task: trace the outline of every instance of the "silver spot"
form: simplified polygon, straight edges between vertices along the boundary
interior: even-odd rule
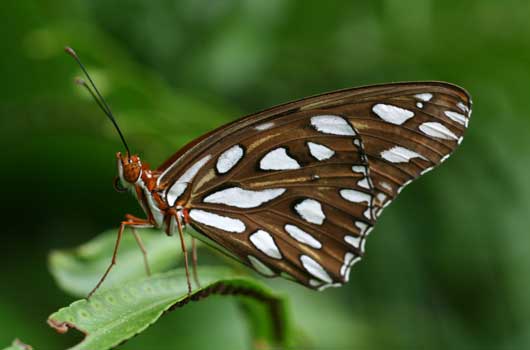
[[[317,201],[313,199],[305,199],[296,205],[295,204],[295,209],[300,216],[306,221],[313,224],[322,225],[325,219],[325,215],[322,209],[322,205]]]
[[[458,102],[457,105],[458,108],[464,112],[467,113],[469,112],[469,110],[468,106],[467,106],[463,103],[462,102]]]
[[[311,118],[311,125],[316,128],[317,131],[328,134],[346,136],[355,136],[356,133],[351,126],[343,117],[331,115],[321,115],[319,116],[315,116]]]
[[[467,118],[462,114],[451,111],[445,111],[444,113],[447,117],[456,122],[467,127]]]
[[[381,151],[381,157],[386,160],[393,163],[405,163],[409,161],[414,158],[419,158],[424,160],[428,160],[425,157],[418,153],[403,147],[395,146],[387,150]]]
[[[346,252],[344,258],[344,262],[342,266],[341,267],[340,272],[341,276],[344,276],[347,268],[355,256],[354,254],[350,252]]]
[[[306,232],[298,227],[294,225],[286,224],[284,227],[285,231],[294,239],[299,242],[307,245],[313,248],[317,249],[321,249],[322,245],[321,243],[310,234]]]
[[[307,144],[310,152],[313,157],[320,161],[326,160],[332,157],[335,153],[333,150],[323,145],[312,142],[308,142]]]
[[[249,236],[249,239],[255,247],[263,253],[271,258],[276,259],[282,259],[282,255],[279,249],[270,233],[263,230],[258,230]]]
[[[235,207],[248,209],[249,208],[255,208],[280,196],[286,191],[286,189],[280,188],[259,190],[255,191],[251,190],[247,190],[237,187],[231,187],[216,192],[205,197],[203,201],[206,203],[218,204],[222,204]]]
[[[366,209],[363,214],[368,220],[371,220],[372,218],[371,208],[370,207]]]
[[[383,203],[387,198],[386,194],[385,194],[381,192],[379,192],[376,196],[380,203]]]
[[[344,241],[349,244],[356,248],[359,248],[359,245],[362,239],[362,236],[357,236],[357,237],[349,235],[347,235],[344,237]]]
[[[412,111],[401,108],[396,106],[385,104],[377,104],[372,107],[372,111],[378,116],[385,121],[397,125],[401,125],[409,119],[415,115]]]
[[[371,195],[361,191],[350,189],[341,189],[339,192],[342,198],[343,198],[348,201],[355,203],[361,203],[366,202],[368,205],[370,202],[372,197]]]
[[[287,154],[287,148],[281,147],[273,150],[269,152],[261,159],[260,164],[260,169],[265,170],[286,170],[299,169],[300,167],[299,163],[294,159]]]
[[[437,122],[427,122],[419,125],[419,130],[428,135],[434,137],[442,139],[451,140],[457,140],[458,138],[453,132],[443,125]]]
[[[166,195],[166,199],[169,205],[173,206],[178,198],[183,194],[187,187],[187,183],[190,183],[200,170],[210,159],[212,155],[207,155],[196,162],[182,174],[179,178],[168,190]],[[171,166],[162,173],[157,180],[158,184],[160,180],[172,166]]]
[[[343,286],[341,285],[343,284],[336,282],[338,283],[333,283],[325,284],[319,287],[318,290],[318,291],[322,291],[326,289],[331,287],[336,288]]]
[[[365,175],[366,177],[367,173],[367,167],[362,165],[356,165],[352,166],[352,171],[356,173],[361,173]]]
[[[365,177],[357,182],[357,185],[362,188],[369,189],[370,189],[370,184],[368,178],[369,177]]]
[[[189,213],[189,215],[193,220],[205,225],[229,232],[240,233],[244,232],[246,228],[245,224],[241,220],[219,215],[214,213],[202,210],[196,209],[192,209]]]
[[[274,123],[272,122],[268,122],[256,126],[255,129],[259,131],[262,131],[267,130],[273,127],[274,125]]]
[[[389,191],[392,191],[393,189],[391,185],[386,182],[382,181],[379,183],[381,186],[381,187]]]
[[[431,100],[433,96],[431,93],[419,93],[421,94],[416,94],[415,97],[423,101],[427,102]]]
[[[306,270],[310,274],[318,279],[327,283],[331,283],[333,282],[327,271],[314,259],[306,255],[301,255],[300,260],[303,266]]]
[[[216,166],[217,171],[221,174],[225,174],[235,166],[242,158],[244,154],[243,148],[239,145],[235,145],[223,152],[219,157],[217,161]]]
[[[360,234],[362,235],[364,234],[366,229],[368,228],[368,224],[365,223],[361,221],[355,221],[355,226],[360,230]]]

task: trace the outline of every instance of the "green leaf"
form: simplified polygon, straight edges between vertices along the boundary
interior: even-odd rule
[[[73,350],[83,350],[94,349],[103,350],[112,348],[140,333],[156,321],[166,311],[186,305],[189,301],[196,301],[215,294],[238,296],[242,301],[243,308],[250,322],[255,348],[278,346],[284,347],[288,342],[289,330],[288,320],[285,316],[285,302],[255,280],[238,276],[229,269],[216,267],[203,267],[198,270],[202,287],[194,290],[192,294],[188,296],[185,272],[181,269],[122,284],[120,287],[99,291],[89,300],[79,300],[51,315],[48,320],[49,325],[60,333],[64,333],[73,328],[83,332],[86,336],[82,342],[71,348]]]
[[[90,241],[74,249],[54,251],[49,256],[49,268],[60,287],[72,295],[84,297],[92,290],[110,263],[118,230],[109,230]],[[137,231],[141,237],[147,252],[149,263],[152,273],[166,271],[175,265],[183,257],[178,236],[167,236],[159,230],[143,230]],[[117,263],[100,288],[101,290],[107,289],[119,283],[145,277],[146,273],[142,254],[132,234],[127,230],[124,233],[118,254]],[[187,245],[191,246],[188,240]]]
[[[17,339],[15,339],[10,347],[3,349],[4,350],[32,350],[33,348]]]

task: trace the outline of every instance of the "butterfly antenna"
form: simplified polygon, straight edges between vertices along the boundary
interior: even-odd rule
[[[103,97],[100,93],[92,79],[87,70],[80,60],[75,51],[71,47],[66,47],[64,51],[74,58],[89,81],[90,85],[87,84],[83,79],[77,78],[75,83],[86,88],[91,95],[94,99],[100,108],[110,120],[113,124],[117,131],[123,143],[129,157],[131,154],[128,146],[122,133],[110,108]]]

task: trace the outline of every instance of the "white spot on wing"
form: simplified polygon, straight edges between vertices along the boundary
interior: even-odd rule
[[[311,154],[315,158],[320,161],[326,160],[332,157],[335,153],[333,150],[323,145],[312,142],[308,142],[308,147]]]
[[[331,278],[325,269],[316,261],[310,257],[306,255],[301,255],[300,260],[303,266],[306,270],[310,274],[318,279],[327,283],[331,283],[333,282]]]
[[[183,194],[187,187],[187,184],[193,180],[193,179],[204,165],[211,159],[211,155],[207,155],[195,163],[183,173],[177,181],[168,189],[166,197],[167,201],[170,206],[174,205],[176,200]],[[164,174],[163,174],[158,178],[160,179]]]
[[[320,249],[322,246],[322,244],[310,234],[306,232],[298,227],[294,225],[286,224],[284,228],[287,233],[294,239],[301,243],[305,244],[316,249]]]
[[[418,108],[422,109],[424,106],[422,102],[417,102],[416,105]]]
[[[419,126],[420,131],[421,131],[429,136],[449,140],[456,140],[459,138],[445,126],[437,122],[426,122]]]
[[[464,112],[467,113],[469,112],[469,108],[463,103],[462,102],[458,102],[457,105],[458,108]]]
[[[219,157],[216,164],[217,171],[222,174],[226,173],[230,170],[242,159],[244,152],[243,148],[239,145],[235,145],[230,148],[222,153]]]
[[[360,246],[361,253],[364,253],[365,252],[365,248],[367,240],[365,239],[364,238],[361,242],[361,248]]]
[[[346,272],[348,268],[351,264],[355,256],[354,254],[350,252],[346,252],[344,258],[344,262],[342,266],[341,267],[340,272],[341,276],[345,277]]]
[[[365,203],[369,204],[371,199],[371,195],[361,191],[350,189],[341,189],[340,191],[340,195],[345,199],[351,202],[358,203],[367,202]]]
[[[328,288],[332,287],[337,288],[342,286],[342,284],[340,283],[327,283],[329,284],[324,284],[318,288],[318,291],[322,291]]]
[[[364,216],[369,220],[373,219],[372,218],[371,208],[369,206],[363,213]]]
[[[183,183],[175,182],[170,188],[168,191],[167,196],[167,202],[171,205],[169,206],[174,206],[176,201],[185,191],[187,189],[188,183]]]
[[[376,196],[380,203],[383,203],[387,198],[386,194],[385,194],[381,192],[379,192]]]
[[[320,280],[312,279],[313,278],[309,279],[309,285],[313,287],[317,287],[322,285],[323,284]]]
[[[355,225],[360,231],[360,234],[363,235],[368,227],[369,226],[365,223],[361,221],[357,221],[356,220]]]
[[[364,178],[357,182],[357,185],[362,188],[369,189],[370,189],[370,186],[369,181],[367,177]]]
[[[416,94],[415,97],[423,101],[427,102],[431,100],[433,96],[431,93],[423,93],[419,94]]]
[[[389,191],[392,191],[393,189],[391,185],[386,182],[382,181],[379,183],[381,186],[381,187]]]
[[[318,116],[311,117],[311,124],[315,127],[317,131],[328,134],[349,136],[353,136],[357,134],[356,133],[348,122],[342,117],[331,115],[322,115]]]
[[[428,160],[425,157],[415,152],[403,147],[396,146],[381,152],[381,157],[386,160],[393,163],[404,163],[409,161],[414,158],[419,158],[424,160]]]
[[[306,199],[296,205],[295,209],[300,216],[306,221],[310,223],[321,225],[324,221],[325,217],[321,204],[317,201],[313,199]]]
[[[397,125],[402,125],[406,121],[414,116],[413,112],[396,106],[385,104],[377,104],[372,107],[372,111],[382,119],[387,122]]]
[[[287,154],[286,148],[281,147],[273,150],[269,152],[261,159],[260,164],[260,168],[263,170],[284,170],[299,169],[300,167],[299,163],[294,159]]]
[[[467,127],[467,118],[462,114],[451,111],[445,111],[444,114],[451,119],[456,122]]]
[[[275,275],[275,272],[273,271],[257,258],[251,255],[247,256],[253,268],[260,273],[266,276],[271,277]]]
[[[274,123],[272,122],[268,122],[256,126],[255,129],[259,131],[262,131],[267,130],[274,126]]]
[[[446,155],[440,159],[440,163],[442,163],[446,161],[451,155],[452,154],[448,154]]]
[[[272,236],[267,232],[263,230],[258,230],[250,235],[249,238],[253,245],[259,250],[266,255],[272,258],[281,260],[282,256]]]
[[[259,206],[282,195],[286,190],[282,188],[260,190],[256,191],[243,189],[238,187],[233,187],[224,189],[209,195],[204,200],[205,203],[221,204],[241,208],[254,208]]]
[[[344,241],[349,244],[358,249],[362,238],[361,236],[357,236],[357,237],[349,235],[347,235],[344,237]]]
[[[360,165],[356,165],[352,166],[352,171],[356,173],[361,173],[365,175],[367,175],[367,170],[366,166]]]
[[[206,211],[197,209],[193,209],[189,212],[189,216],[194,220],[205,225],[229,232],[240,233],[244,232],[246,228],[244,223],[240,220],[220,215]]]

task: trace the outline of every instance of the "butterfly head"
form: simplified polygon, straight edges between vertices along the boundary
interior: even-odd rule
[[[133,155],[129,156],[129,153],[121,154],[121,152],[116,153],[118,172],[119,175],[117,179],[124,188],[118,186],[114,186],[119,190],[124,189],[133,188],[136,183],[140,178],[142,173],[142,164],[140,159],[138,155]]]

